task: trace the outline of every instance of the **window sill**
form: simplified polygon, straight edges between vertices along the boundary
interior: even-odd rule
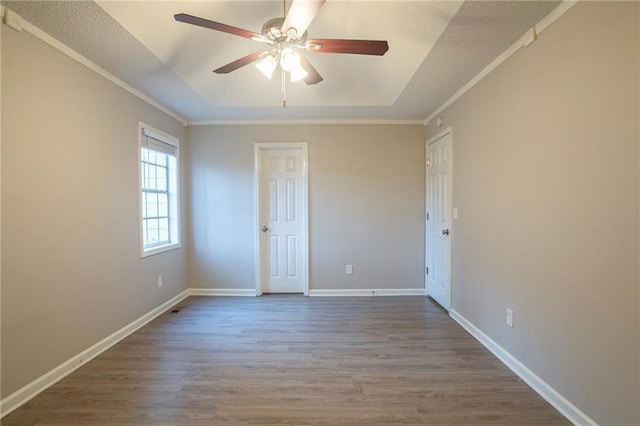
[[[144,258],[149,257],[154,255],[181,248],[181,244],[179,243],[171,243],[173,244],[169,244],[144,250],[140,253],[140,258]]]

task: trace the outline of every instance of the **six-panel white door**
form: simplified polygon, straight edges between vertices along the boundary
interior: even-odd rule
[[[260,158],[259,198],[260,254],[261,292],[270,293],[303,293],[305,289],[306,258],[305,254],[304,211],[305,184],[304,179],[305,157],[302,149],[260,149]]]
[[[451,184],[452,144],[451,133],[448,132],[442,136],[428,143],[427,154],[427,240],[426,244],[427,252],[426,260],[427,270],[426,278],[427,284],[427,294],[447,310],[450,310],[451,294],[450,288],[451,284],[451,241],[450,237],[451,229]]]

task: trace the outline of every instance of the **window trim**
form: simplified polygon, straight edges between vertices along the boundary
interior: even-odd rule
[[[138,202],[138,242],[139,258],[144,258],[176,249],[181,247],[181,199],[180,182],[181,178],[180,173],[180,143],[179,139],[160,130],[154,128],[142,122],[139,122],[138,131],[137,156],[137,165],[138,185],[136,193]],[[176,164],[175,168],[176,178],[176,185],[173,197],[169,196],[169,205],[170,215],[169,220],[175,223],[176,236],[175,241],[171,243],[149,248],[145,250],[144,246],[143,231],[144,224],[142,214],[143,210],[142,205],[142,163],[143,133],[147,136],[163,142],[176,148]],[[171,219],[171,199],[175,199],[175,218]]]

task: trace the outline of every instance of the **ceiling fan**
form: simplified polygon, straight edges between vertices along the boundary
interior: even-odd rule
[[[202,18],[183,13],[174,15],[175,20],[181,22],[219,31],[265,43],[269,46],[214,70],[215,73],[222,74],[229,73],[249,64],[259,61],[256,66],[267,78],[271,78],[278,63],[283,71],[283,93],[285,90],[285,74],[289,74],[291,81],[304,80],[307,85],[317,84],[323,80],[321,76],[305,56],[297,52],[304,51],[316,53],[339,53],[373,55],[382,56],[388,51],[388,41],[374,40],[327,39],[307,39],[307,29],[326,0],[293,0],[288,13],[283,3],[284,17],[269,19],[263,26],[261,34]]]

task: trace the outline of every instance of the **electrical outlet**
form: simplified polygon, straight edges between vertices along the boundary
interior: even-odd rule
[[[345,270],[345,274],[349,275],[353,274],[353,265],[346,265]]]
[[[506,310],[506,325],[513,328],[514,326],[514,311],[508,308]]]
[[[162,276],[158,276],[157,282],[158,288],[161,288],[163,285],[163,280]]]

